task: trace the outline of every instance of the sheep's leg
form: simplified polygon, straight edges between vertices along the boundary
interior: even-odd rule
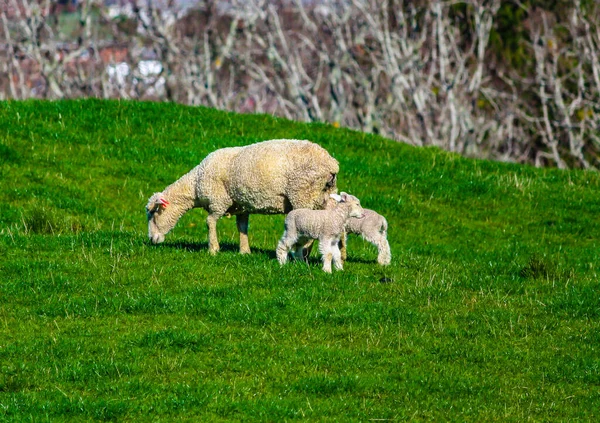
[[[207,218],[208,238],[209,236],[208,245],[209,253],[214,254],[218,252],[220,248],[218,240],[217,231],[217,221],[221,216],[216,213],[210,213]]]
[[[333,263],[336,269],[339,270],[343,270],[343,261],[341,256],[341,252],[338,243],[341,241],[336,239],[331,242],[331,247]]]
[[[278,244],[276,251],[276,255],[279,262],[282,265],[286,264],[288,259],[288,254],[289,252],[296,242],[296,237],[289,237],[287,230],[281,239]]]
[[[302,254],[303,259],[306,261],[307,261],[312,251],[312,249],[314,245],[314,240],[310,239],[303,247]]]
[[[319,239],[319,251],[322,255],[323,267],[323,271],[328,273],[332,273],[332,261],[333,257],[332,248],[332,242],[337,242],[330,239]]]
[[[387,240],[386,234],[378,232],[376,235],[372,234],[365,234],[364,239],[368,241],[378,249],[378,253],[377,262],[381,265],[389,265],[391,261],[391,253],[389,244]]]
[[[341,236],[339,243],[340,256],[342,261],[346,261],[347,257],[347,235],[346,231],[344,231]]]
[[[312,247],[313,240],[311,239],[304,238],[300,238],[296,243],[294,246],[294,258],[297,260],[307,261],[309,256],[305,256],[306,246],[308,245]]]
[[[236,222],[239,233],[240,239],[239,246],[239,250],[241,254],[249,254],[251,251],[249,246],[248,233],[248,228],[249,214],[241,214],[236,216]]]
[[[378,247],[378,255],[377,262],[381,265],[389,265],[391,262],[391,252],[389,244],[386,237],[382,235],[379,242]]]

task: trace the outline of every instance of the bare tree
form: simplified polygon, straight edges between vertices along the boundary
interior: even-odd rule
[[[468,0],[458,3],[442,0],[325,0],[317,2],[302,0],[207,0],[186,11],[177,10],[167,1],[136,0],[115,14],[97,0],[83,0],[79,10],[80,24],[72,42],[63,42],[48,0],[5,0],[0,16],[4,59],[0,63],[0,74],[7,78],[0,88],[3,98],[61,98],[89,96],[166,100],[244,112],[270,113],[304,121],[322,121],[376,133],[418,146],[431,145],[471,156],[530,163],[541,166],[597,168],[600,140],[597,135],[600,88],[600,7],[575,1],[566,17],[515,3],[526,10],[528,35],[522,41],[531,57],[531,73],[523,74],[498,60],[490,41],[502,3],[498,0]]]

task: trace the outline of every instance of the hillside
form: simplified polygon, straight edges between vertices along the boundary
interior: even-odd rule
[[[416,148],[374,136],[319,124],[301,124],[265,115],[241,115],[173,104],[83,100],[48,102],[0,102],[0,195],[4,198],[0,226],[0,421],[41,420],[148,420],[179,421],[258,420],[279,421],[293,419],[363,421],[373,419],[458,421],[593,420],[600,406],[600,305],[598,276],[600,176],[593,172],[547,169],[468,159],[433,148]],[[325,275],[314,252],[308,265],[296,262],[280,268],[273,251],[283,231],[283,216],[250,216],[250,239],[253,255],[239,256],[234,218],[218,223],[222,250],[215,258],[208,254],[204,210],[189,211],[160,246],[147,243],[146,199],[185,173],[216,148],[247,144],[273,138],[309,139],[323,145],[340,163],[338,187],[359,197],[363,205],[387,216],[393,261],[386,269],[375,264],[376,249],[359,238],[349,238],[349,258],[344,271]]]

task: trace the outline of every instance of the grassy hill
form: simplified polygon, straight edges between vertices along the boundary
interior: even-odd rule
[[[0,102],[0,272],[0,421],[36,420],[203,421],[259,420],[368,421],[372,419],[457,421],[596,420],[600,406],[600,295],[598,254],[600,250],[600,177],[596,173],[535,168],[466,159],[435,149],[418,149],[377,137],[318,124],[306,125],[262,115],[237,115],[209,109],[163,104],[89,100],[58,102]],[[252,143],[273,138],[313,139],[340,161],[338,186],[388,218],[393,261],[386,269],[375,264],[376,250],[358,237],[349,239],[349,258],[344,271],[325,275],[314,252],[308,265],[298,262],[279,267],[273,252],[283,231],[283,216],[250,216],[250,239],[253,255],[239,256],[234,218],[218,223],[222,250],[215,258],[208,254],[204,210],[189,211],[160,246],[149,245],[144,207],[148,197],[184,174],[216,148]]]

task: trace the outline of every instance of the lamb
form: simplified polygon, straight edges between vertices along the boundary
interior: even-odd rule
[[[388,224],[385,217],[372,210],[363,208],[363,218],[350,217],[346,222],[344,233],[342,234],[340,246],[342,260],[346,261],[346,237],[348,233],[360,235],[364,239],[374,245],[378,250],[377,262],[381,265],[385,266],[391,264],[391,252],[387,237]],[[337,206],[337,201],[331,197],[327,202],[326,209],[330,210]],[[305,257],[309,256],[312,249],[312,245],[308,244],[305,247]]]
[[[364,214],[363,218],[358,219],[353,217],[349,218],[346,222],[345,229],[345,233],[361,235],[364,239],[374,245],[378,250],[377,262],[381,265],[385,266],[391,264],[391,252],[387,237],[387,231],[388,227],[387,220],[383,216],[372,210],[363,208]],[[327,205],[328,210],[336,206],[330,200]],[[345,248],[342,251],[342,257],[345,261]],[[346,242],[343,238],[342,242],[345,247]]]
[[[329,194],[337,192],[336,179],[340,164],[325,149],[310,141],[281,139],[265,141],[241,147],[222,148],[211,153],[197,166],[160,192],[151,196],[146,206],[149,239],[155,244],[163,242],[167,233],[172,229],[183,214],[193,208],[204,208],[208,213],[207,222],[209,237],[208,248],[210,253],[215,254],[219,249],[217,230],[217,220],[227,214],[236,216],[237,227],[240,235],[239,253],[250,253],[248,238],[248,223],[250,214],[282,214],[298,208],[316,209],[325,207]]]
[[[347,220],[352,217],[359,218],[363,216],[363,210],[358,199],[342,191],[341,196],[331,195],[336,201],[335,207],[325,210],[296,209],[290,212],[285,219],[285,230],[276,250],[277,259],[281,265],[287,264],[288,254],[293,247],[295,256],[298,260],[303,257],[303,247],[311,240],[319,239],[319,250],[322,256],[323,270],[328,273],[332,272],[332,260],[337,270],[343,270],[343,264],[340,250],[338,245],[342,236]]]

